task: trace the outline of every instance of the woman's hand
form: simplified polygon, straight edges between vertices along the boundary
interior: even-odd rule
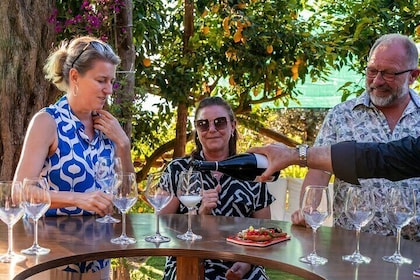
[[[115,145],[115,155],[120,157],[124,171],[134,172],[134,168],[133,163],[131,157],[131,145],[130,140],[118,121],[112,114],[104,110],[97,110],[98,115],[93,116],[93,122],[94,128],[99,130],[103,132]]]
[[[112,200],[110,195],[106,194],[102,191],[94,191],[96,192],[74,193],[78,195],[77,196],[75,202],[76,206],[84,210],[88,211],[92,211],[96,213],[101,216],[112,213],[113,209],[113,205]]]
[[[199,214],[211,214],[211,210],[217,207],[217,202],[219,199],[219,194],[221,187],[219,184],[215,189],[204,190],[201,205],[199,209]]]
[[[93,116],[93,120],[94,128],[99,130],[103,132],[106,136],[118,146],[122,147],[130,144],[129,140],[127,136],[117,119],[110,113],[104,110],[97,110],[98,115]]]
[[[251,269],[251,264],[240,262],[235,262],[232,266],[227,272],[225,276],[227,280],[241,280]]]
[[[302,214],[300,209],[294,211],[291,216],[291,220],[293,224],[297,225],[306,226],[306,222]]]

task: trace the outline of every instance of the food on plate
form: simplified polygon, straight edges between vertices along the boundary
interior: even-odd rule
[[[237,237],[244,240],[249,240],[258,242],[267,241],[273,240],[273,239],[281,237],[286,237],[287,233],[283,232],[280,228],[264,228],[266,227],[254,228],[253,226],[249,226],[247,229],[243,230],[237,234]]]

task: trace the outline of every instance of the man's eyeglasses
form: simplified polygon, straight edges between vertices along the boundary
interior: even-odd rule
[[[207,119],[203,120],[199,120],[195,121],[195,126],[197,130],[201,132],[208,131],[210,127],[210,121]],[[215,126],[216,130],[221,130],[226,128],[227,126],[227,118],[225,117],[220,117],[213,120],[214,128]]]
[[[76,62],[81,56],[88,48],[90,46],[91,46],[96,50],[99,52],[109,52],[113,53],[113,50],[107,45],[97,41],[89,41],[79,54],[73,61],[71,67],[74,68],[74,65]]]
[[[367,77],[372,79],[376,78],[377,74],[380,73],[382,78],[386,81],[388,82],[392,82],[394,81],[396,76],[409,72],[413,71],[413,69],[410,69],[398,72],[380,71],[379,70],[367,67],[366,69],[366,73]]]

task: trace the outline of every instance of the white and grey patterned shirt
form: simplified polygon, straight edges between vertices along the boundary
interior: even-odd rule
[[[420,98],[415,91],[410,89],[411,100],[405,109],[400,119],[396,125],[393,131],[391,131],[384,114],[371,103],[369,96],[366,92],[356,98],[337,105],[328,113],[320,130],[314,145],[319,146],[329,145],[344,141],[353,140],[360,142],[388,142],[393,140],[397,140],[410,135],[415,137],[420,136]],[[392,182],[385,179],[359,179],[360,184],[371,184],[375,189],[376,215],[369,224],[361,230],[383,235],[391,235],[395,234],[395,228],[389,223],[385,213],[385,199],[388,189],[399,184],[409,184],[420,181],[419,177],[402,181]],[[334,184],[334,224],[349,229],[353,229],[351,223],[347,221],[344,211],[344,202],[345,194],[348,189],[352,185],[336,178]],[[416,221],[412,221],[410,227],[418,227]],[[415,188],[420,189],[420,184],[416,184]],[[405,228],[406,232],[411,229]]]

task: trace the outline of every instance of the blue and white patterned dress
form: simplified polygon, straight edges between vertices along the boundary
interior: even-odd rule
[[[264,208],[269,206],[275,199],[269,192],[265,183],[249,182],[235,179],[229,176],[223,175],[220,179],[221,190],[219,194],[219,199],[216,207],[212,211],[212,215],[219,216],[251,217],[253,213]],[[224,276],[228,269],[232,266],[234,262],[220,260],[208,259],[204,261],[205,277],[206,280],[219,280],[226,279]],[[166,170],[171,174],[171,179],[175,194],[178,183],[179,173],[184,170],[188,170],[190,165],[191,157],[185,157],[171,161]],[[251,271],[242,279],[255,280],[263,280],[268,279],[264,267],[256,265],[252,265]],[[176,278],[176,257],[168,257],[166,261],[164,280],[172,280]],[[204,189],[208,189],[215,188],[218,183],[214,176],[209,172],[202,172]],[[188,209],[181,203],[177,213],[187,213]],[[203,157],[197,159],[204,159]]]
[[[46,159],[42,170],[41,175],[47,179],[51,190],[66,192],[92,192],[97,189],[94,178],[94,165],[97,161],[98,156],[114,156],[114,143],[101,132],[96,130],[92,141],[90,141],[88,136],[84,133],[84,125],[73,113],[68,103],[67,97],[63,96],[58,102],[42,110],[51,115],[57,124],[58,146],[54,154]],[[68,265],[64,270],[66,271],[83,273],[88,272],[95,272],[109,265],[109,260],[96,260],[82,263]],[[49,209],[45,216],[74,215],[93,215],[94,213],[83,210],[77,207],[67,207],[56,209]]]

